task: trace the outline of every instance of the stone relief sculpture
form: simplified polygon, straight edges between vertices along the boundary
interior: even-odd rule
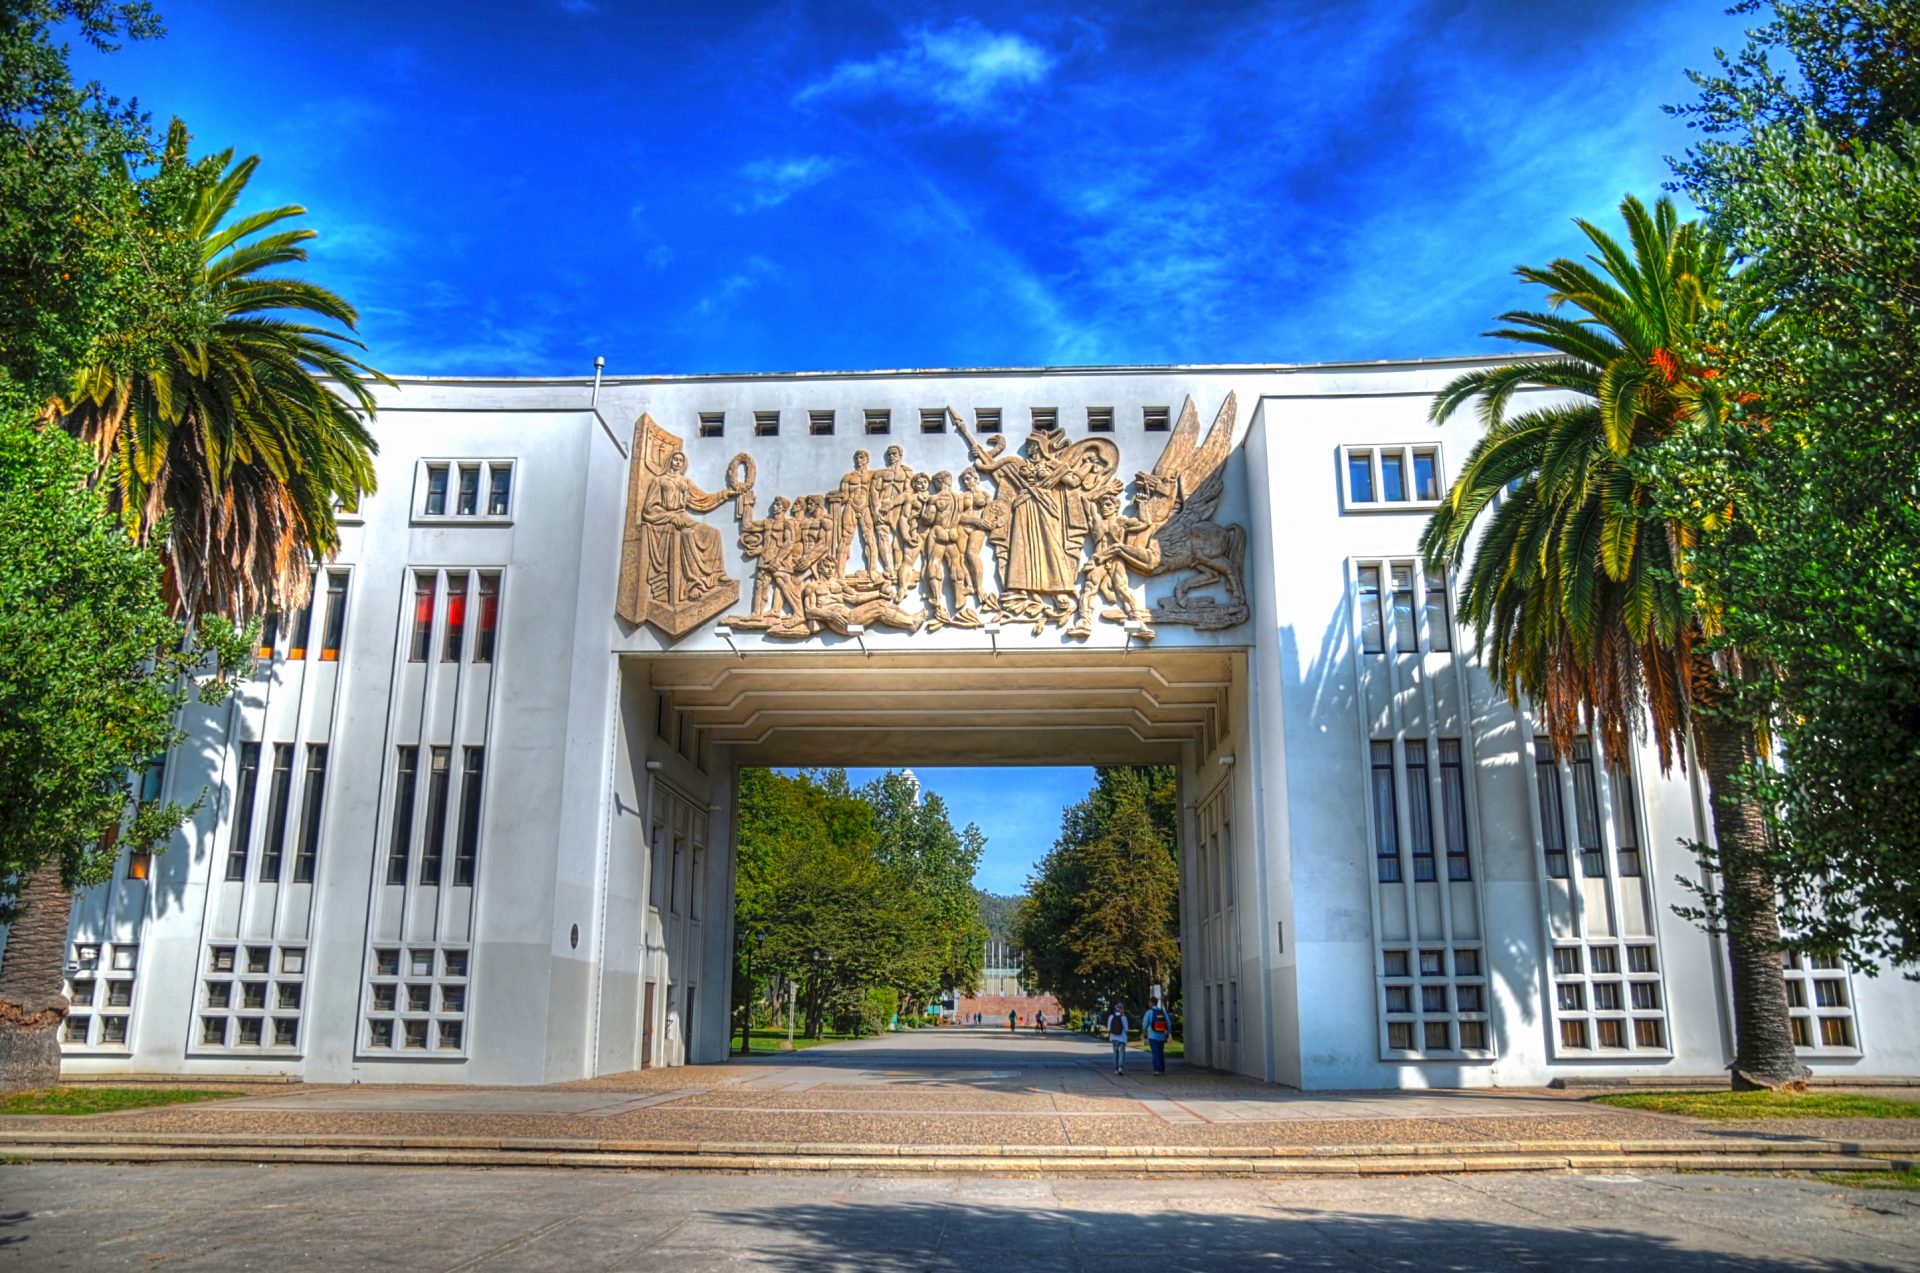
[[[877,627],[910,632],[1008,622],[1084,640],[1098,622],[1125,623],[1136,636],[1150,640],[1158,623],[1222,630],[1247,620],[1244,527],[1216,522],[1238,405],[1230,393],[1204,438],[1190,397],[1153,471],[1136,473],[1131,492],[1119,475],[1120,449],[1105,436],[1072,441],[1058,429],[1037,430],[1011,452],[1001,437],[975,438],[955,411],[948,414],[972,461],[960,471],[915,471],[899,445],[887,447],[880,468],[863,449],[832,492],[780,495],[756,518],[753,461],[742,453],[729,463],[725,490],[704,492],[688,478],[681,442],[644,415],[637,425],[619,613],[677,638],[738,601],[740,585],[725,574],[719,531],[698,518],[734,501],[741,554],[755,566],[750,609],[725,620],[733,628],[791,640]],[[1167,601],[1149,609],[1140,581],[1177,575]]]
[[[725,574],[724,551],[720,531],[695,518],[735,499],[742,524],[751,521],[755,467],[751,457],[741,452],[729,464],[726,490],[705,493],[686,476],[687,460],[680,440],[643,414],[635,425],[625,531],[616,613],[635,625],[650,623],[670,638],[677,638],[699,627],[739,599],[739,584]]]

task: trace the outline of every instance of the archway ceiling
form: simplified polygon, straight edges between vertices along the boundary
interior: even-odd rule
[[[1238,652],[1135,649],[1077,651],[1058,653],[861,653],[844,649],[812,653],[670,654],[645,659],[649,684],[745,765],[864,765],[1174,763],[1183,744],[1219,725]]]

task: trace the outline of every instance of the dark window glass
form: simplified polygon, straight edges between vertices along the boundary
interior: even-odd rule
[[[1637,825],[1631,776],[1624,766],[1609,768],[1610,791],[1618,848],[1618,870],[1621,877],[1639,877],[1642,873],[1640,848],[1638,844]]]
[[[448,812],[450,752],[449,747],[435,747],[431,749],[427,816],[419,877],[422,884],[440,884],[444,847],[444,837]]]
[[[278,607],[269,607],[263,618],[259,636],[257,654],[260,659],[271,659],[274,655],[279,625],[280,613]]]
[[[347,604],[348,577],[346,572],[328,572],[328,588],[326,621],[320,658],[324,661],[336,661],[339,657],[343,638]]]
[[[1441,739],[1439,745],[1442,816],[1448,863],[1449,880],[1466,880],[1471,878],[1469,857],[1464,785],[1464,759],[1461,741],[1452,739]]]
[[[504,516],[508,513],[510,500],[512,476],[512,465],[498,464],[491,467],[489,477],[488,516]]]
[[[310,595],[308,602],[295,613],[290,631],[288,659],[301,660],[305,658],[310,637],[313,605],[313,599]]]
[[[1163,407],[1143,407],[1143,430],[1151,432],[1168,431],[1171,426],[1171,408]]]
[[[1398,652],[1417,652],[1417,637],[1414,618],[1413,572],[1411,566],[1398,565],[1391,567],[1393,592],[1392,600],[1395,647]]]
[[[1426,618],[1430,651],[1447,652],[1451,650],[1451,639],[1447,584],[1444,574],[1428,571],[1426,575]]]
[[[417,779],[417,746],[400,746],[398,750],[394,811],[386,882],[391,885],[402,885],[406,882],[412,835]]]
[[[865,433],[872,435],[886,434],[890,432],[890,411],[882,409],[872,409],[864,411]]]
[[[997,434],[1002,432],[1002,411],[998,408],[978,408],[976,412],[976,428],[979,433],[986,434]]]
[[[1385,451],[1380,456],[1382,499],[1389,502],[1400,502],[1407,500],[1403,455],[1397,451]]]
[[[1384,639],[1381,618],[1381,584],[1379,567],[1362,565],[1358,570],[1358,594],[1363,652],[1378,653],[1384,652]]]
[[[415,575],[415,597],[413,621],[409,658],[409,662],[422,662],[427,659],[433,623],[436,588],[436,575],[424,573]]]
[[[1575,795],[1576,826],[1582,862],[1582,874],[1595,878],[1604,874],[1604,862],[1592,745],[1589,738],[1575,739],[1572,765]]]
[[[428,468],[428,485],[424,511],[427,515],[440,516],[445,514],[448,488],[448,468],[444,465],[435,465]]]
[[[459,484],[456,511],[460,516],[473,516],[477,510],[479,479],[479,467],[475,465],[462,465],[459,469]]]
[[[1109,407],[1089,407],[1088,411],[1087,428],[1089,432],[1112,432],[1114,428],[1114,410]]]
[[[1375,499],[1370,452],[1355,452],[1348,455],[1349,498],[1352,503],[1372,503]]]
[[[461,807],[453,880],[454,885],[471,885],[475,882],[481,803],[484,751],[479,747],[466,747],[464,757],[464,770],[462,778]]]
[[[1397,882],[1402,878],[1399,849],[1392,744],[1388,742],[1373,742],[1371,746],[1371,782],[1378,878],[1383,882]]]
[[[1536,737],[1536,783],[1542,826],[1544,856],[1548,875],[1553,878],[1569,878],[1569,870],[1561,787],[1554,749],[1549,737]]]
[[[777,436],[779,432],[780,415],[778,411],[755,412],[754,434],[761,437]]]
[[[809,431],[811,435],[818,436],[832,435],[834,431],[835,413],[829,409],[825,411],[810,411],[809,416]]]
[[[1432,881],[1436,879],[1436,871],[1431,816],[1431,802],[1428,781],[1426,744],[1422,741],[1409,740],[1404,743],[1410,813],[1411,851],[1415,881]]]
[[[1423,501],[1437,501],[1440,497],[1437,474],[1436,454],[1431,451],[1415,451],[1413,459],[1416,497]]]
[[[492,663],[494,656],[499,610],[499,592],[500,576],[496,573],[481,573],[478,578],[478,617],[473,659],[474,663]]]
[[[466,619],[468,584],[467,573],[449,573],[447,583],[446,622],[442,661],[447,662],[458,662],[461,657]]]
[[[254,812],[260,750],[258,743],[241,743],[240,749],[233,823],[226,868],[226,879],[230,881],[244,880]]]
[[[313,881],[321,821],[328,749],[325,745],[309,744],[307,748],[307,760],[302,801],[302,822],[293,871],[293,883],[309,883]]]
[[[277,883],[281,871],[291,779],[293,743],[274,744],[274,762],[271,780],[268,819],[258,879]]]

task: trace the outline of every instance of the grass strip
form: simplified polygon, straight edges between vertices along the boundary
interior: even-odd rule
[[[0,1115],[61,1115],[80,1116],[152,1107],[192,1103],[241,1096],[242,1092],[193,1088],[120,1088],[79,1085],[0,1096]]]
[[[1920,1119],[1920,1093],[1912,1100],[1834,1092],[1785,1093],[1781,1092],[1686,1091],[1682,1092],[1636,1092],[1604,1095],[1592,1098],[1592,1103],[1617,1108],[1643,1110],[1721,1121],[1762,1119],[1823,1118]]]
[[[1920,1169],[1909,1168],[1897,1171],[1845,1173],[1816,1173],[1816,1178],[1830,1183],[1861,1188],[1920,1192]]]

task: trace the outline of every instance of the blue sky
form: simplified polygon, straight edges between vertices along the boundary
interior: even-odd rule
[[[1473,352],[1494,315],[1522,298],[1509,269],[1574,248],[1573,216],[1607,217],[1625,191],[1654,194],[1685,135],[1658,108],[1689,96],[1682,70],[1738,36],[1721,3],[1452,3],[1108,4],[1059,13],[1052,6],[623,4],[609,0],[264,6],[232,0],[159,0],[168,38],[79,62],[115,91],[189,122],[200,146],[260,154],[259,201],[304,203],[318,231],[312,273],[359,305],[374,364],[398,374],[586,374],[599,353],[614,374],[916,366],[1365,359]]]

